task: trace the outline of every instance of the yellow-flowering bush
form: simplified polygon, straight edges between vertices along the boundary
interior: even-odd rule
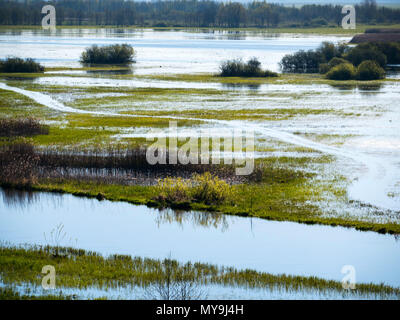
[[[201,174],[195,174],[192,179],[186,180],[179,178],[165,178],[158,181],[157,187],[159,194],[158,200],[169,202],[182,202],[189,201],[202,202],[209,205],[221,204],[232,192],[231,187],[229,184],[208,172]]]
[[[208,171],[202,175],[196,174],[193,179],[194,183],[192,195],[195,201],[202,202],[209,205],[214,204],[221,204],[231,193],[231,186],[223,180],[220,179],[216,176],[211,175]]]
[[[191,200],[190,191],[191,184],[189,180],[185,180],[181,178],[168,178],[170,177],[158,180],[157,188],[160,196],[162,200],[169,202],[182,202]]]

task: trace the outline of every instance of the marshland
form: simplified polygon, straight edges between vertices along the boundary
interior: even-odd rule
[[[400,299],[400,242],[400,186],[399,79],[400,47],[398,43],[348,45],[353,35],[365,31],[364,27],[351,31],[337,28],[291,31],[284,29],[141,28],[59,27],[54,31],[25,26],[20,28],[1,26],[0,34],[0,299]],[[157,138],[174,145],[169,135],[171,122],[177,122],[176,148],[182,148],[191,138],[229,136],[239,131],[244,142],[248,128],[254,133],[254,168],[249,175],[236,175],[236,169],[244,163],[149,163],[147,151]],[[43,290],[41,269],[47,264],[56,268],[56,289]],[[344,289],[342,267],[351,265],[356,271],[356,289]],[[166,281],[182,294],[166,297],[164,288]],[[211,159],[216,155],[210,144],[204,151]],[[222,147],[216,152],[238,154]],[[172,159],[168,149],[164,158]]]

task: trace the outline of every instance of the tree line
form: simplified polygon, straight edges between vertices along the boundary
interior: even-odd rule
[[[301,7],[287,6],[258,1],[247,4],[232,2],[223,3],[209,0],[173,0],[148,2],[144,1],[108,0],[52,0],[48,1],[34,0],[19,2],[15,0],[0,0],[0,25],[40,25],[43,17],[41,10],[44,5],[50,4],[56,7],[56,25],[67,25],[126,26],[183,27],[302,27],[339,26],[343,17],[341,5],[305,5]],[[377,6],[375,0],[366,0],[356,6],[357,23],[375,24],[384,23],[400,23],[400,9]]]

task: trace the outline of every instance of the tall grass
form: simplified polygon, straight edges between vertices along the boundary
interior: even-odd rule
[[[49,127],[40,123],[40,121],[34,118],[31,117],[27,118],[16,118],[18,119],[10,118],[0,119],[0,137],[26,136],[41,135],[47,135],[49,132]]]
[[[190,179],[185,180],[181,178],[166,178],[158,181],[157,189],[159,194],[155,199],[160,202],[174,203],[185,202],[200,202],[209,205],[218,205],[223,203],[232,193],[232,189],[229,184],[208,172],[200,175],[196,174]]]
[[[35,152],[33,146],[25,142],[20,142],[18,143],[10,144],[3,146],[0,150],[0,182],[2,185],[19,187],[28,187],[37,182],[37,171],[39,159],[38,155]]]
[[[35,73],[42,72],[44,71],[44,67],[30,58],[24,59],[16,57],[9,57],[4,60],[0,60],[0,72],[9,73]]]
[[[170,177],[180,177],[184,179],[191,179],[197,174],[208,172],[230,184],[236,184],[248,181],[257,181],[262,176],[264,171],[258,168],[250,176],[236,176],[234,165],[212,164],[149,164],[146,155],[146,150],[139,147],[135,148],[117,147],[101,149],[82,150],[78,149],[57,150],[53,148],[38,148],[25,143],[25,147],[31,152],[30,156],[36,159],[27,170],[37,179],[71,179],[85,182],[94,181],[104,184],[139,185],[156,185],[158,180]],[[11,152],[12,146],[0,146],[0,170],[6,170],[7,166],[11,164],[15,155],[15,150]],[[16,168],[8,174],[7,178],[0,176],[0,183],[11,184],[13,173],[17,174],[17,163],[15,163]],[[15,179],[15,185],[19,185],[19,173]],[[25,168],[20,158],[21,168]]]
[[[88,64],[126,64],[134,62],[135,51],[130,45],[126,44],[115,44],[113,45],[105,46],[101,47],[94,45],[86,49],[81,55],[81,62]]]

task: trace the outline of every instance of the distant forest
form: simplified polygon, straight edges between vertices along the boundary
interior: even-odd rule
[[[342,5],[305,5],[301,7],[291,7],[259,1],[246,4],[235,2],[227,2],[184,0],[148,2],[141,1],[107,0],[58,0],[54,1],[26,0],[22,2],[7,0],[0,0],[0,25],[40,25],[44,14],[41,13],[41,8],[47,4],[55,5],[57,25],[66,25],[127,26],[178,27],[298,27],[313,27],[336,26],[340,24],[344,15],[341,13]],[[392,24],[400,23],[400,9],[377,6],[375,0],[367,0],[355,6],[357,23],[374,24],[388,23]]]

